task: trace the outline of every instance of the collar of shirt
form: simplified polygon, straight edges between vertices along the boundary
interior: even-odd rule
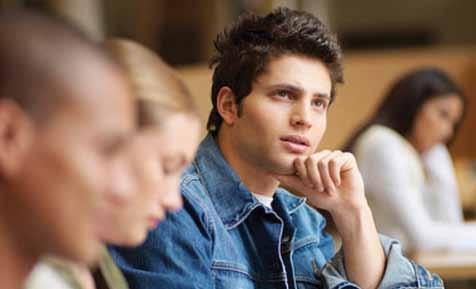
[[[213,137],[209,134],[202,142],[199,147],[193,164],[213,203],[218,214],[227,228],[235,227],[245,220],[248,215],[256,208],[263,205],[256,200],[239,177],[228,164],[225,160]],[[295,210],[305,204],[306,199],[295,196],[280,187],[275,191],[275,197],[287,212],[288,214],[292,214]]]

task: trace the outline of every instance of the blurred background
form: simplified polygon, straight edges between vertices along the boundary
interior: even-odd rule
[[[476,31],[473,18],[476,10],[476,0],[410,0],[390,1],[368,0],[353,1],[339,0],[0,0],[0,9],[15,7],[29,7],[60,14],[69,18],[94,38],[100,40],[106,37],[127,37],[153,48],[169,63],[181,71],[202,105],[204,117],[208,115],[209,106],[210,71],[206,68],[208,60],[213,52],[213,41],[217,33],[244,11],[252,11],[258,14],[263,14],[278,6],[286,6],[307,11],[319,16],[336,32],[344,48],[345,72],[346,84],[339,89],[338,101],[331,114],[330,125],[323,147],[339,148],[347,134],[371,112],[390,82],[403,72],[413,67],[424,65],[439,65],[457,79],[471,98],[476,89],[475,76]],[[453,152],[456,157],[476,158],[476,138],[470,137],[476,126],[472,105],[463,129],[453,147]]]
[[[336,101],[329,113],[328,129],[320,148],[340,148],[351,132],[372,113],[390,83],[403,73],[413,68],[428,65],[440,67],[449,73],[464,89],[469,99],[468,113],[461,129],[451,147],[451,152],[454,158],[465,215],[468,219],[476,217],[476,27],[474,19],[476,0],[407,0],[391,1],[369,0],[352,1],[340,0],[21,0],[0,0],[0,10],[15,7],[29,7],[63,15],[72,20],[93,38],[99,41],[106,37],[127,37],[153,48],[170,64],[176,67],[198,101],[204,124],[210,110],[211,72],[206,64],[213,51],[213,41],[217,33],[244,11],[252,11],[258,14],[263,14],[278,6],[285,6],[310,12],[321,17],[337,34],[344,48],[345,85],[338,87]]]
[[[252,11],[259,14],[263,14],[278,6],[285,6],[308,11],[319,16],[336,31],[346,51],[383,50],[411,47],[427,47],[455,45],[470,45],[476,43],[473,16],[476,6],[475,0],[411,0],[389,1],[367,0],[356,1],[336,0],[0,0],[1,8],[24,6],[54,11],[64,14],[72,18],[87,31],[96,37],[111,36],[119,36],[131,38],[154,48],[172,65],[186,65],[205,62],[212,52],[212,41],[217,33],[244,11]]]

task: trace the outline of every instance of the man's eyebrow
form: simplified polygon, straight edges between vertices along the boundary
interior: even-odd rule
[[[290,84],[282,83],[278,83],[280,84],[273,84],[268,86],[268,88],[273,89],[280,89],[287,90],[295,92],[301,92],[304,90],[298,86]]]
[[[332,98],[326,93],[317,93],[313,95],[315,96],[313,97],[318,98],[324,98],[329,100],[329,102]]]

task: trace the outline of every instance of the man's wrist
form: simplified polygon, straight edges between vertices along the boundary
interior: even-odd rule
[[[373,217],[370,208],[367,203],[368,202],[364,202],[359,204],[355,204],[345,207],[330,212],[339,234],[342,238],[343,242],[347,240],[355,240],[355,238],[358,238],[370,230],[375,231],[375,227]]]

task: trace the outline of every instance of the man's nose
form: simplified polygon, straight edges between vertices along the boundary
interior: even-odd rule
[[[310,104],[309,104],[302,102],[297,102],[293,110],[290,121],[292,126],[299,127],[309,128],[312,127],[311,113],[311,109]]]

